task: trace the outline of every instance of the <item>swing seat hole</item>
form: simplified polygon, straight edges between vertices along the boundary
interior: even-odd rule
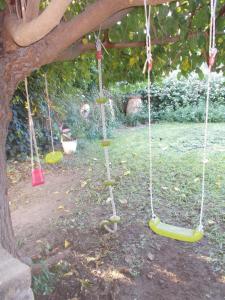
[[[103,147],[107,147],[111,145],[111,140],[108,140],[106,139],[101,141],[101,146]]]
[[[32,186],[36,186],[44,184],[44,179],[43,170],[39,168],[37,169],[32,170]]]
[[[186,242],[190,242],[192,243],[197,242],[202,239],[202,238],[204,234],[203,230],[195,229],[190,229],[182,227],[176,226],[175,226],[161,222],[159,218],[157,216],[156,218],[152,218],[149,222],[149,226],[153,232],[154,232],[159,235],[173,239]]]
[[[104,182],[105,187],[114,186],[115,185],[115,181],[113,180],[109,180]]]
[[[104,104],[108,102],[108,99],[105,97],[100,98],[96,99],[96,103],[99,104]]]
[[[56,151],[48,153],[45,157],[45,162],[49,164],[55,164],[60,162],[63,158],[63,153],[60,151]]]

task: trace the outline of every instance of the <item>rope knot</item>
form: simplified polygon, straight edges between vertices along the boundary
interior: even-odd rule
[[[97,48],[96,56],[97,60],[102,60],[103,56],[102,51],[102,44],[99,38],[98,40],[97,38],[96,43],[96,50]]]
[[[147,63],[148,67],[148,71],[150,72],[151,71],[153,66],[153,62],[152,58],[150,58]]]
[[[214,65],[216,57],[217,52],[217,48],[213,47],[215,48],[211,48],[209,54],[209,60],[208,64],[210,68]]]

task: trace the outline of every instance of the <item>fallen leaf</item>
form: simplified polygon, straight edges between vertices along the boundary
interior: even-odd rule
[[[65,240],[64,243],[65,250],[66,249],[69,247],[70,247],[71,243],[67,240]]]
[[[168,187],[163,186],[162,189],[164,190],[168,190]]]
[[[146,275],[146,276],[148,279],[152,279],[154,277],[154,273],[151,272]]]
[[[36,243],[43,243],[43,241],[41,240],[37,240]]]
[[[61,209],[65,210],[64,209],[64,205],[62,205],[58,206],[59,211]]]
[[[215,223],[215,221],[213,220],[208,220],[208,225],[214,225]]]
[[[124,176],[130,175],[130,171],[128,170],[124,172]]]
[[[111,203],[111,198],[109,196],[106,201],[106,205],[107,204]]]
[[[87,184],[87,182],[85,181],[81,181],[81,188],[84,188]]]
[[[73,272],[71,271],[69,272],[68,272],[63,275],[64,277],[68,277],[73,275]]]
[[[128,201],[125,199],[119,199],[119,202],[123,205],[127,205]]]

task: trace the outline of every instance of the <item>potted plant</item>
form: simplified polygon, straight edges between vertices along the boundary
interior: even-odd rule
[[[73,137],[72,138],[71,130],[67,127],[69,126],[62,125],[61,128],[61,141],[63,149],[65,154],[71,154],[76,152],[77,146],[77,139]]]

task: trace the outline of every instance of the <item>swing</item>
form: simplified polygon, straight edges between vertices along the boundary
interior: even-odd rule
[[[98,105],[99,103],[101,113],[102,127],[103,139],[100,144],[104,151],[106,171],[107,175],[107,181],[105,182],[105,186],[108,187],[109,193],[109,198],[107,199],[107,203],[110,202],[112,207],[113,215],[107,220],[103,220],[100,224],[104,229],[110,233],[115,233],[117,230],[118,224],[120,221],[120,217],[117,215],[113,191],[114,180],[111,179],[110,161],[109,154],[109,146],[111,145],[111,141],[107,138],[106,115],[105,110],[105,106],[108,101],[107,97],[104,97],[102,77],[102,60],[103,56],[102,51],[102,44],[100,38],[100,29],[98,36],[95,36],[96,42],[96,57],[98,64],[99,89],[99,98],[95,100]],[[111,224],[113,227],[112,229],[110,226]]]
[[[49,121],[50,133],[51,139],[52,151],[48,153],[45,157],[45,162],[49,164],[55,164],[59,162],[63,159],[63,155],[61,151],[55,151],[54,146],[53,134],[52,125],[51,113],[50,102],[48,90],[48,86],[47,77],[45,73],[45,90],[47,103],[48,109],[48,117]]]
[[[181,241],[194,243],[202,239],[204,234],[202,221],[203,217],[203,213],[205,193],[205,172],[207,159],[206,158],[207,143],[208,131],[208,123],[209,103],[210,93],[211,73],[211,69],[215,61],[215,57],[217,52],[215,45],[215,22],[216,0],[211,0],[211,9],[210,30],[209,51],[208,74],[207,87],[206,104],[205,115],[204,136],[203,153],[202,176],[202,187],[201,204],[199,226],[195,229],[190,229],[182,227],[176,226],[161,222],[160,218],[156,216],[154,212],[153,201],[153,194],[152,190],[153,186],[152,179],[152,147],[151,142],[152,138],[151,121],[151,108],[150,85],[151,87],[150,73],[152,69],[151,39],[150,32],[150,18],[151,8],[149,5],[149,11],[147,8],[147,4],[146,0],[144,0],[144,4],[146,25],[146,55],[147,57],[143,72],[147,69],[148,79],[148,103],[149,125],[149,132],[148,136],[149,142],[149,180],[150,200],[152,216],[151,220],[149,222],[149,226],[152,231],[159,235],[173,239]]]
[[[28,112],[29,126],[30,146],[31,155],[32,181],[32,187],[44,184],[44,177],[43,172],[40,161],[37,144],[35,134],[33,120],[31,112],[31,107],[30,102],[28,89],[28,85],[27,78],[25,78],[25,87],[27,102]],[[38,167],[35,167],[34,158],[34,151],[35,151],[37,162]]]

